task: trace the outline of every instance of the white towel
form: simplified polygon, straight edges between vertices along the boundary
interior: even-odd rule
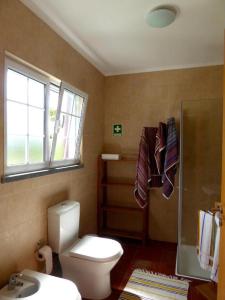
[[[199,253],[198,251],[198,256],[201,268],[205,270],[211,270],[210,261],[210,253],[211,245],[212,231],[213,219],[213,215],[207,212],[203,211],[199,211],[199,239],[198,243],[199,243],[198,247]]]
[[[217,212],[214,217],[214,220],[216,224],[216,233],[215,244],[213,260],[213,264],[211,272],[211,280],[215,281],[213,282],[218,282],[218,275],[219,257],[219,253],[220,235],[220,214],[221,213]]]

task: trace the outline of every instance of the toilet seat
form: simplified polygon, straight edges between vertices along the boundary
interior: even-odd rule
[[[123,250],[120,244],[116,241],[111,239],[98,237],[96,236],[86,235],[70,249],[69,253],[71,257],[81,258],[87,260],[98,262],[106,262],[117,259],[118,258],[123,254]]]

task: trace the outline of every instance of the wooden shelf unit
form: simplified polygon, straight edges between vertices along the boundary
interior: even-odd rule
[[[146,243],[148,236],[148,206],[143,209],[137,206],[127,206],[122,202],[114,204],[109,204],[107,197],[109,190],[109,186],[114,186],[127,187],[131,189],[134,188],[134,178],[128,179],[110,178],[108,175],[109,167],[109,163],[117,164],[126,162],[136,164],[136,158],[129,158],[123,157],[119,160],[103,160],[99,155],[98,162],[98,195],[97,208],[98,230],[98,235],[103,236],[119,237],[130,238],[140,240],[144,243]],[[121,229],[109,228],[107,224],[107,218],[110,213],[122,213],[128,217],[130,213],[135,213],[139,214],[142,225],[142,229],[140,232],[125,230]],[[133,204],[135,205],[135,199]]]

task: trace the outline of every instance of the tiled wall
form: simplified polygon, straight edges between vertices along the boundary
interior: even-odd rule
[[[137,153],[142,127],[147,126],[157,126],[159,121],[166,121],[168,117],[173,116],[176,118],[178,129],[180,118],[180,104],[182,100],[194,100],[216,98],[222,99],[222,90],[223,66],[208,67],[157,72],[107,77],[105,85],[105,116],[104,151],[112,153]],[[152,239],[166,241],[171,241],[175,242],[177,239],[177,213],[178,190],[178,181],[177,179],[175,191],[170,200],[168,201],[163,198],[159,189],[155,189],[150,192],[149,229],[149,234]],[[134,217],[130,218],[124,216],[123,219],[125,228],[137,229],[140,225],[140,219],[138,222]],[[123,125],[123,136],[112,136],[112,124],[121,124]],[[118,201],[127,201],[123,187],[121,190],[117,189],[117,196],[113,197]],[[127,169],[130,176],[134,176],[134,170]],[[130,201],[135,201],[133,197],[133,193],[129,191]],[[117,169],[114,173],[121,174],[121,170]],[[126,176],[123,169],[121,176]],[[222,103],[220,100],[220,106],[222,110]],[[190,201],[196,201],[193,197]],[[115,223],[119,222],[115,217]]]
[[[85,166],[83,169],[0,185],[0,286],[5,283],[10,273],[27,268],[37,269],[43,267],[35,262],[34,255],[35,245],[40,238],[47,238],[47,207],[67,198],[74,199],[81,203],[81,234],[96,232],[96,159],[98,154],[102,152],[103,138],[103,131],[105,127],[104,142],[104,150],[111,152],[137,152],[140,134],[142,126],[156,126],[159,120],[165,120],[169,116],[174,115],[179,123],[179,113],[180,101],[185,99],[213,98],[222,96],[222,66],[185,70],[169,71],[109,77],[105,79],[98,71],[39,19],[17,0],[0,0],[0,110],[1,114],[0,123],[0,174],[3,174],[3,101],[4,51],[6,50],[34,65],[88,93],[89,100],[85,124],[83,145]],[[175,241],[177,229],[177,188],[170,201],[163,200],[159,191],[155,190],[151,193],[150,220],[149,230],[151,238],[160,240]],[[120,137],[112,137],[111,128],[112,123],[122,123],[124,127],[124,135]],[[104,84],[105,85],[105,105],[103,100]],[[123,193],[117,190],[118,199]],[[134,171],[134,167],[129,167],[130,173]],[[134,223],[131,217],[126,222]],[[105,124],[103,119],[104,113],[105,106]]]
[[[3,91],[4,51],[6,50],[49,73],[75,86],[89,95],[89,99],[85,124],[83,144],[85,165],[83,169],[5,184],[0,184],[0,286],[4,284],[11,272],[19,271],[25,268],[41,268],[34,259],[34,249],[39,239],[47,237],[47,207],[58,202],[70,198],[81,202],[81,234],[89,232],[96,232],[96,159],[102,148],[103,138],[103,93],[104,77],[80,55],[74,50],[45,24],[32,13],[18,0],[0,0],[0,110],[1,114],[0,123],[0,174],[3,174]]]

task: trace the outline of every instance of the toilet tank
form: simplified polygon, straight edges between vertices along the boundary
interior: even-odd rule
[[[78,238],[79,229],[80,209],[80,205],[78,202],[71,200],[67,200],[48,208],[48,242],[53,252],[57,253],[61,253],[74,243]]]

